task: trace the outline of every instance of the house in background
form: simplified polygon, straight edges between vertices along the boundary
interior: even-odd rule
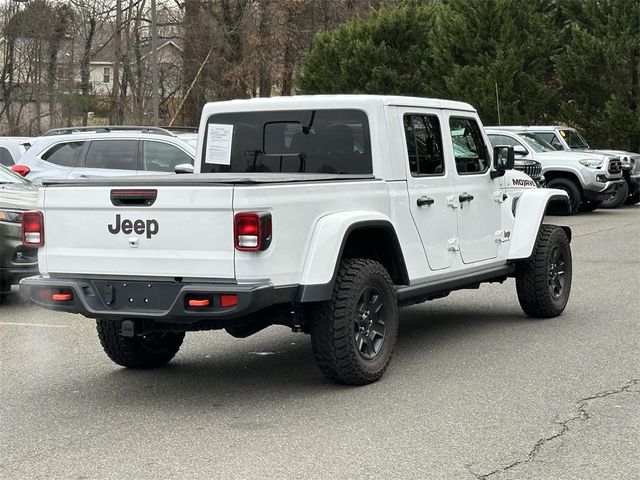
[[[182,54],[183,49],[171,39],[160,44],[157,49],[157,56],[159,76],[159,87],[161,96],[170,96],[181,88]],[[114,83],[114,70],[115,52],[111,43],[103,47],[99,46],[90,63],[90,91],[97,96],[107,96],[111,93]],[[144,48],[141,58],[144,89],[147,93],[151,91],[151,47]],[[80,82],[80,76],[78,72],[75,79],[78,86]],[[120,69],[120,76],[124,72],[121,64]]]

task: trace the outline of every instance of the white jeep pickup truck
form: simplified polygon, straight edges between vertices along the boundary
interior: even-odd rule
[[[195,175],[48,181],[40,191],[38,210],[22,215],[24,244],[39,248],[40,275],[23,280],[20,289],[40,307],[79,314],[96,319],[99,338],[108,356],[116,363],[131,368],[150,368],[165,364],[176,354],[187,331],[223,329],[235,337],[245,337],[275,323],[310,334],[315,357],[322,373],[332,380],[349,384],[367,384],[380,378],[388,366],[398,335],[398,307],[446,296],[449,292],[514,277],[520,305],[526,314],[537,319],[562,314],[571,290],[572,267],[569,228],[541,224],[547,207],[567,207],[566,192],[539,188],[523,173],[513,170],[513,148],[498,146],[492,149],[475,110],[466,103],[419,98],[374,96],[301,96],[209,103],[203,109],[197,151]]]

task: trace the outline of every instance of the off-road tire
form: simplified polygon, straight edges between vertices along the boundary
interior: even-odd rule
[[[629,196],[629,187],[626,181],[620,183],[613,194],[602,202],[602,208],[613,209],[617,208],[623,205]]]
[[[629,195],[625,202],[626,205],[634,205],[640,202],[640,192],[636,192],[630,195]]]
[[[540,228],[532,256],[528,259],[517,264],[516,273],[516,286],[518,299],[522,309],[529,317],[538,318],[550,318],[560,315],[565,308],[568,301],[571,288],[572,270],[572,261],[569,240],[565,231],[559,226],[543,224]],[[553,257],[557,249],[561,253],[563,268],[564,282],[560,294],[556,297],[552,290],[557,278],[557,268],[556,277],[552,276],[554,261]],[[561,264],[557,260],[556,265]]]
[[[582,203],[582,191],[580,186],[576,184],[576,182],[567,178],[556,178],[548,181],[546,185],[547,188],[556,188],[565,191],[569,197],[569,211],[568,215],[572,215],[578,212]]]
[[[171,332],[156,332],[146,336],[124,337],[120,334],[121,330],[121,322],[112,320],[96,319],[98,337],[105,352],[114,363],[125,367],[137,369],[148,369],[161,366],[169,362],[177,353],[185,336],[184,332],[177,333]]]
[[[323,375],[334,382],[353,385],[362,385],[371,383],[381,378],[388,366],[397,340],[398,324],[398,305],[392,281],[386,269],[379,263],[372,259],[342,259],[336,278],[331,300],[318,304],[311,321],[310,331],[314,355],[319,368]],[[378,310],[379,316],[374,312],[372,321],[384,326],[384,335],[378,351],[372,358],[367,359],[361,349],[375,343],[367,341],[358,348],[356,336],[369,338],[369,329],[366,336],[355,323],[366,322],[363,316],[367,311],[360,312],[358,308],[369,305],[367,298],[370,293],[374,294],[371,298],[379,298],[383,304]],[[383,322],[378,322],[376,318],[382,318]]]

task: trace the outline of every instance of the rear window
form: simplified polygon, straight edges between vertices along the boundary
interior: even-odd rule
[[[58,165],[68,167],[74,167],[76,164],[78,155],[84,144],[84,142],[70,142],[66,143],[58,144],[51,148],[41,156],[42,160]]]
[[[213,115],[209,118],[203,147],[202,172],[263,172],[357,174],[372,174],[372,167],[369,124],[365,113],[358,110],[337,109],[333,110],[310,110],[226,113]]]

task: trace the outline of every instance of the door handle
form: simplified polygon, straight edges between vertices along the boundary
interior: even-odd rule
[[[426,196],[422,196],[417,199],[417,205],[420,207],[422,207],[426,205],[431,205],[436,202],[435,201],[434,199]]]
[[[465,202],[469,202],[473,200],[475,196],[464,193],[459,195],[459,202],[461,203]]]

